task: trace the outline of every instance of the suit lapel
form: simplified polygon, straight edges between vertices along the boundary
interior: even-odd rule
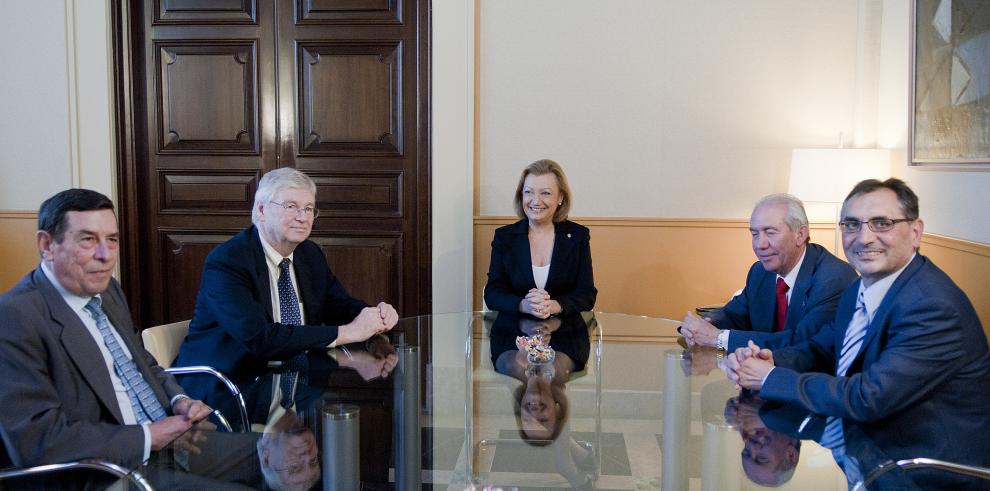
[[[60,327],[60,340],[82,377],[104,406],[116,419],[120,424],[124,423],[112,384],[103,356],[93,338],[76,313],[71,310],[64,300],[39,267],[33,274],[35,283],[48,305],[52,320]]]
[[[532,261],[531,250],[528,235],[528,224],[525,220],[521,220],[514,228],[515,242],[513,249],[516,255],[515,259],[516,263],[526,279],[526,289],[536,288],[535,280],[532,271]]]
[[[794,285],[788,305],[787,315],[785,323],[786,329],[795,329],[799,320],[803,318],[809,291],[812,285],[812,277],[819,258],[820,251],[814,247],[814,244],[808,244],[803,262]]]
[[[861,365],[863,357],[887,322],[891,307],[900,290],[905,286],[920,269],[925,261],[924,257],[918,254],[893,283],[884,296],[868,327],[867,331],[864,337],[862,348],[853,363],[853,368]]]
[[[771,272],[764,271],[760,265],[761,273],[756,286],[756,298],[759,299],[755,304],[750,320],[753,330],[770,332],[773,331],[775,317],[776,295],[776,274]]]
[[[318,299],[311,294],[316,290],[308,286],[312,284],[311,273],[316,268],[302,267],[298,265],[302,262],[305,262],[306,258],[305,252],[301,248],[297,247],[294,254],[294,259],[292,262],[297,282],[297,288],[300,294],[302,303],[304,307],[304,314],[318,311],[317,307]],[[307,321],[303,319],[304,325]]]
[[[547,282],[545,290],[552,291],[552,283],[556,283],[560,276],[557,272],[562,268],[561,264],[570,264],[569,259],[574,250],[574,241],[562,222],[555,224],[554,246],[553,246]]]
[[[249,231],[250,240],[255,244],[252,248],[254,252],[254,261],[253,259],[255,279],[254,284],[257,285],[257,294],[261,298],[267,309],[267,313],[270,321],[274,321],[274,311],[272,303],[271,294],[270,276],[266,259],[260,236],[256,226],[252,225]]]

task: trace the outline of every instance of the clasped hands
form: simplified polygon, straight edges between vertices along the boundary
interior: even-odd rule
[[[734,352],[728,355],[725,365],[725,371],[728,378],[739,386],[747,389],[757,391],[762,388],[762,384],[767,375],[775,366],[771,350],[759,347],[750,340],[747,346],[739,348]]]
[[[214,410],[202,402],[186,397],[182,397],[175,401],[172,407],[173,416],[163,418],[148,425],[151,441],[151,449],[157,451],[171,444],[195,454],[199,454],[200,450],[196,444],[206,439],[205,432],[215,430],[216,426],[205,420]],[[188,431],[193,427],[194,431]]]
[[[532,288],[526,295],[519,304],[519,311],[543,319],[558,314],[562,311],[562,307],[557,301],[552,299],[547,291],[542,289]]]
[[[354,350],[346,352],[346,357],[337,357],[341,366],[353,369],[366,381],[382,378],[387,378],[394,369],[398,360],[395,348],[384,336],[370,339],[366,345],[367,350]]]
[[[338,332],[337,345],[347,344],[366,340],[375,335],[391,330],[396,324],[398,320],[398,315],[394,307],[387,303],[381,301],[377,306],[364,308],[352,322],[341,327]]]

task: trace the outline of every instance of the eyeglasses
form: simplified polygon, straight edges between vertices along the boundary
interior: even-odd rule
[[[317,218],[319,215],[319,209],[312,207],[307,207],[301,208],[295,203],[281,203],[273,201],[270,201],[270,203],[280,206],[287,212],[298,217],[301,213],[307,217]]]
[[[302,473],[306,469],[313,469],[319,465],[319,461],[318,457],[315,457],[310,460],[306,462],[301,462],[292,464],[284,468],[272,469],[276,472],[287,472],[290,474],[294,475]]]
[[[890,231],[897,223],[906,222],[911,222],[915,220],[910,218],[894,219],[883,217],[870,218],[866,223],[871,231],[876,233]],[[860,231],[864,222],[857,219],[847,218],[838,223],[843,233],[855,233]]]

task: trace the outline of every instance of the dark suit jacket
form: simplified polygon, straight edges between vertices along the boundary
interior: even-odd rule
[[[863,429],[891,459],[930,457],[979,466],[990,466],[990,443],[985,434],[990,421],[990,352],[980,321],[965,294],[932,262],[919,254],[896,279],[879,306],[863,340],[863,347],[844,377],[835,377],[837,356],[855,308],[859,282],[853,283],[842,296],[835,321],[805,343],[773,352],[776,367],[766,379],[760,397],[796,404],[813,413],[844,418],[849,422],[858,422]]]
[[[809,243],[789,301],[785,327],[781,332],[773,332],[776,302],[776,273],[765,270],[759,261],[753,264],[749,271],[743,292],[735,297],[713,317],[713,324],[721,329],[731,329],[727,349],[731,351],[746,345],[749,339],[761,347],[775,349],[798,343],[815,335],[822,326],[833,319],[840,297],[845,288],[857,278],[856,273],[847,263],[839,259],[817,244]]]
[[[0,298],[0,390],[3,409],[0,413],[0,421],[14,466],[28,466],[78,460],[86,458],[102,458],[133,468],[142,462],[144,438],[141,426],[124,424],[107,366],[94,339],[39,267]],[[170,399],[183,391],[170,375],[165,374],[136,338],[126,301],[116,280],[111,280],[108,290],[102,293],[102,307],[132,355],[139,370],[165,408],[170,408]]]
[[[555,224],[555,238],[547,282],[545,289],[561,306],[564,314],[592,310],[598,292],[594,285],[590,247],[590,234],[586,227],[566,220]],[[528,237],[528,221],[524,219],[496,229],[493,240],[490,266],[484,297],[487,307],[493,310],[517,312],[519,304],[531,288],[536,288],[532,267],[531,252]]]
[[[193,317],[175,365],[208,365],[220,370],[239,384],[249,382],[265,372],[268,360],[286,360],[309,349],[326,346],[336,339],[338,326],[352,321],[366,304],[350,296],[331,271],[319,245],[307,240],[298,245],[293,254],[293,266],[304,310],[306,325],[288,325],[274,322],[268,267],[257,229],[253,225],[214,249],[206,259]],[[218,390],[217,382],[204,378],[182,382],[191,396],[211,402],[210,395]]]

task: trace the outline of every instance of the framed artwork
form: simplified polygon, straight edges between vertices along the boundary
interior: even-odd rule
[[[910,160],[913,165],[934,164],[990,164],[990,0],[915,0],[913,11],[910,143]]]

